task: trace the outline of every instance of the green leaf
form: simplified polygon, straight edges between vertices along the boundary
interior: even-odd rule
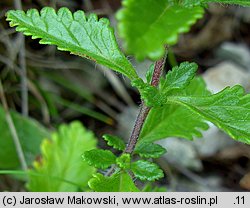
[[[250,1],[248,0],[201,0],[201,1],[206,3],[213,2],[218,3],[233,4],[237,4],[243,6],[250,6]]]
[[[137,79],[133,81],[132,80],[132,85],[138,88],[139,91],[142,99],[143,99],[146,105],[150,107],[155,106],[161,106],[166,103],[167,97],[169,93],[175,90],[179,90],[183,89],[189,85],[191,80],[194,78],[196,72],[198,67],[195,63],[184,62],[177,66],[172,69],[173,70],[168,72],[165,79],[161,78],[159,85],[159,89],[155,88],[157,87],[152,86],[148,83],[144,83],[142,79]]]
[[[134,153],[138,154],[142,157],[149,158],[158,158],[164,154],[166,153],[166,149],[161,146],[162,145],[146,142],[142,142],[144,143],[139,143],[136,147]]]
[[[160,107],[153,107],[150,112],[143,126],[142,131],[140,135],[139,143],[147,142],[151,142],[155,141],[169,137],[178,137],[187,139],[191,140],[194,137],[202,137],[201,130],[205,130],[209,128],[207,124],[202,117],[202,116],[189,110],[185,107],[173,103],[167,104]],[[211,94],[206,90],[205,82],[200,78],[196,78],[181,92],[186,95],[201,96],[207,96]]]
[[[139,160],[131,164],[131,169],[135,176],[136,177],[141,180],[143,180],[154,181],[163,177],[164,177],[163,171],[159,168],[157,164],[147,161],[143,160]]]
[[[17,112],[11,111],[10,113],[16,129],[24,154],[27,164],[31,165],[33,161],[40,153],[40,144],[42,139],[49,136],[49,132],[43,126],[33,119],[24,117]],[[20,168],[20,163],[16,151],[12,136],[10,132],[9,127],[6,121],[6,117],[5,113],[3,109],[0,104],[0,148],[1,148],[0,155],[0,169],[11,169]]]
[[[250,95],[245,95],[244,89],[240,86],[235,86],[231,88],[227,87],[222,91],[216,94],[208,96],[189,96],[185,95],[169,96],[167,102],[181,105],[186,107],[193,112],[203,117],[203,120],[209,121],[213,123],[230,135],[233,139],[249,144],[250,144]]]
[[[89,151],[84,152],[83,157],[83,158],[88,164],[97,168],[104,169],[105,169],[111,166],[111,165],[116,163],[116,157],[111,151],[107,150],[98,149],[94,149]]]
[[[107,143],[108,145],[113,147],[114,149],[123,150],[124,150],[126,146],[125,143],[120,137],[107,134],[103,135],[104,140],[108,142]]]
[[[174,70],[167,75],[166,80],[162,80],[159,87],[158,96],[156,91],[153,98],[153,91],[144,83],[140,85],[142,93],[142,97],[153,106],[162,105],[165,103],[166,105],[162,107],[156,107],[152,109],[145,123],[140,137],[141,137],[143,141],[154,141],[164,137],[175,136],[191,139],[195,136],[201,136],[200,130],[207,128],[206,120],[213,123],[230,135],[234,139],[249,144],[250,142],[250,108],[248,103],[250,102],[249,96],[244,94],[244,89],[240,86],[236,86],[232,88],[227,88],[219,93],[211,95],[206,91],[205,86],[200,85],[200,93],[188,93],[189,89],[194,89],[195,85],[190,85],[185,89],[181,88],[184,87],[189,83],[193,76],[197,67],[195,64],[193,70],[188,74],[184,73],[189,71],[190,66],[185,67],[181,70]],[[182,90],[170,92],[168,89],[182,89]],[[142,91],[146,88],[145,92]]]
[[[177,42],[178,36],[181,33],[189,31],[190,27],[196,22],[196,20],[202,17],[204,12],[203,8],[198,6],[189,8],[182,5],[174,3],[170,0],[157,0],[159,1],[151,0],[123,0],[123,6],[124,8],[117,13],[117,19],[119,20],[118,27],[121,36],[125,41],[125,47],[128,53],[133,54],[138,60],[142,60],[148,57],[154,60],[157,60],[163,56],[165,49],[163,44],[174,44]]]
[[[31,170],[29,177],[28,189],[31,191],[40,192],[40,191],[47,192],[74,192],[79,190],[79,188],[83,189],[87,187],[87,182],[95,170],[82,160],[81,156],[82,152],[92,149],[96,147],[96,140],[92,132],[88,131],[82,126],[80,122],[73,122],[69,125],[60,125],[59,130],[51,135],[51,139],[46,139],[42,142],[41,149],[42,153],[41,158],[34,162],[34,170]],[[62,180],[56,180],[55,178],[58,178]],[[73,183],[71,184],[64,181],[66,181]]]
[[[138,192],[139,190],[135,185],[133,182],[133,181],[129,175],[125,172],[114,173],[111,177],[106,177],[99,173],[93,175],[93,177],[88,183],[90,188],[95,191],[98,192]]]
[[[159,85],[159,89],[160,93],[165,94],[166,94],[170,91],[178,89],[178,90],[183,89],[189,85],[191,80],[193,79],[198,68],[198,65],[195,63],[184,62],[177,66],[172,69],[172,70],[167,73],[166,78],[167,79],[161,79]]]
[[[116,163],[120,168],[125,169],[130,169],[131,156],[132,155],[125,153],[123,154],[119,157],[116,159]]]
[[[10,21],[10,26],[17,26],[16,31],[22,32],[26,35],[31,35],[33,39],[37,38],[41,38],[40,43],[45,44],[56,45],[59,50],[69,51],[73,54],[87,58],[123,74],[132,80],[138,76],[131,64],[120,50],[116,41],[113,29],[111,28],[107,19],[102,18],[98,21],[97,15],[91,14],[87,17],[86,17],[83,11],[78,11],[72,14],[67,8],[60,8],[57,14],[54,9],[49,7],[46,7],[41,10],[40,14],[36,9],[31,9],[26,12],[28,13],[18,10],[11,10],[7,12],[7,20]]]
[[[139,90],[141,98],[148,107],[157,106],[161,106],[163,102],[164,104],[165,98],[166,97],[162,97],[161,93],[159,91],[156,87],[149,84],[150,83],[145,83],[143,80],[139,78],[140,79],[136,79],[131,82],[132,86],[136,87]]]

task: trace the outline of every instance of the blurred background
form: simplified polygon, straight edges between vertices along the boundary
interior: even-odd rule
[[[38,157],[39,147],[42,138],[46,135],[48,130],[55,130],[60,124],[78,120],[82,122],[86,128],[92,130],[99,139],[98,146],[108,148],[100,138],[105,133],[121,135],[125,140],[129,137],[137,112],[140,101],[139,93],[130,86],[129,82],[123,77],[88,60],[59,51],[53,46],[41,45],[35,40],[16,33],[14,28],[10,28],[4,14],[10,9],[24,9],[35,8],[40,9],[45,6],[50,6],[55,8],[68,7],[72,12],[80,9],[90,13],[95,13],[102,17],[108,17],[115,28],[116,26],[115,14],[121,6],[121,0],[22,0],[0,0],[0,77],[2,86],[0,112],[0,170],[16,170],[21,165],[12,158],[13,151],[9,146],[12,140],[3,108],[12,114],[16,130],[25,128],[28,135],[39,138],[34,144],[28,144],[27,150],[31,161]],[[206,15],[194,25],[189,33],[180,36],[179,43],[171,48],[165,71],[183,61],[193,61],[199,64],[199,73],[205,80],[209,89],[215,93],[229,85],[242,84],[249,93],[250,87],[250,9],[236,6],[224,6],[212,4],[206,9]],[[157,162],[165,172],[166,177],[156,185],[167,187],[171,191],[245,191],[250,190],[250,146],[236,142],[212,125],[210,129],[204,133],[203,138],[191,141],[175,138],[170,138],[159,142],[169,151]],[[8,174],[1,174],[0,179],[0,191],[25,191],[24,182]],[[151,63],[150,59],[137,63],[132,56],[128,56],[140,75],[144,75]],[[39,131],[31,131],[34,125],[39,126]],[[122,48],[122,42],[117,34],[120,43]]]

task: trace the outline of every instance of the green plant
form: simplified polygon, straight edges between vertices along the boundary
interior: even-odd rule
[[[124,8],[118,12],[117,17],[119,21],[118,26],[120,36],[124,38],[126,51],[134,55],[139,60],[149,58],[157,62],[148,69],[145,82],[137,75],[136,71],[119,48],[113,30],[110,26],[108,20],[104,18],[98,19],[95,14],[85,15],[83,11],[78,11],[72,14],[67,8],[61,8],[57,13],[51,8],[47,7],[42,9],[40,13],[34,9],[28,10],[26,14],[24,11],[9,11],[6,16],[11,26],[17,26],[16,30],[34,38],[41,38],[40,43],[55,45],[61,50],[90,59],[111,69],[122,74],[130,79],[132,85],[139,90],[142,102],[132,133],[127,146],[122,139],[111,135],[102,136],[108,145],[122,152],[118,157],[111,150],[94,149],[83,152],[83,158],[88,164],[100,169],[106,169],[111,167],[106,174],[95,173],[88,183],[90,188],[95,191],[140,191],[133,181],[133,176],[143,181],[154,181],[164,176],[163,171],[150,159],[159,157],[166,152],[164,148],[152,142],[168,137],[175,136],[190,140],[201,135],[201,131],[208,129],[207,121],[210,121],[238,141],[250,144],[250,94],[246,94],[241,86],[228,87],[214,95],[207,90],[203,80],[195,74],[198,67],[195,63],[184,62],[167,73],[166,77],[161,77],[167,54],[167,45],[176,44],[179,33],[187,32],[197,19],[201,18],[204,12],[204,8],[208,2],[216,2],[237,4],[250,7],[249,1],[239,0],[218,1],[200,0],[195,1],[183,0],[150,0],[146,1],[140,0],[123,0]]]
[[[15,112],[11,110],[10,114],[13,120],[16,130],[19,134],[20,141],[25,154],[24,153],[25,160],[26,158],[27,165],[31,165],[33,161],[39,152],[40,143],[42,139],[49,136],[49,132],[41,125],[35,120],[26,118]],[[20,165],[19,159],[16,150],[15,145],[12,139],[12,136],[5,118],[6,114],[3,108],[0,105],[0,123],[1,123],[0,127],[1,135],[0,140],[1,146],[0,159],[1,157],[0,164],[0,169],[14,169],[19,167]],[[25,126],[27,128],[22,128]]]
[[[85,162],[81,160],[81,156],[82,152],[90,150],[96,147],[96,140],[92,132],[88,131],[82,126],[80,122],[73,122],[69,125],[61,125],[57,132],[51,134],[51,139],[46,139],[42,141],[41,148],[41,158],[33,162],[34,169],[30,170],[28,174],[29,178],[27,186],[29,191],[45,191],[49,192],[53,191],[55,192],[70,191],[87,190],[87,182],[91,177],[91,175],[95,172],[95,168],[91,167]]]

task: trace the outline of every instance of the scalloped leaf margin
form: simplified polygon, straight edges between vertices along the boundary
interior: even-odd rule
[[[119,48],[115,37],[113,28],[110,27],[110,23],[108,19],[102,17],[99,21],[95,14],[91,14],[86,17],[84,11],[78,11],[72,14],[70,10],[66,8],[60,8],[57,13],[53,8],[48,7],[44,7],[40,13],[35,9],[31,9],[26,12],[19,10],[9,10],[6,15],[11,27],[17,26],[16,30],[30,36],[34,39],[39,38],[41,39],[39,43],[44,44],[56,45],[60,51],[69,51],[73,54],[87,58],[123,74],[132,80],[138,77],[135,70],[130,62],[126,58]]]
[[[165,49],[163,44],[168,44],[172,45],[177,43],[179,33],[188,32],[190,28],[198,19],[202,17],[204,13],[204,9],[200,6],[186,7],[169,0],[157,0],[159,1],[151,0],[123,0],[123,8],[118,12],[116,17],[119,21],[118,26],[119,34],[125,41],[125,48],[129,54],[133,54],[138,60],[142,60],[148,57],[153,60],[157,60],[163,56]]]

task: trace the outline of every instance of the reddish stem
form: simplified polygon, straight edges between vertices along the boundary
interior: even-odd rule
[[[124,152],[127,153],[131,154],[133,152],[138,140],[140,134],[144,123],[146,119],[151,108],[146,106],[144,106],[146,105],[142,102],[139,113],[136,119],[134,127],[132,132],[127,146]],[[158,60],[155,64],[154,70],[151,82],[151,85],[156,87],[157,86],[158,86],[161,74],[164,67],[167,55],[167,52],[166,54],[162,59]]]

